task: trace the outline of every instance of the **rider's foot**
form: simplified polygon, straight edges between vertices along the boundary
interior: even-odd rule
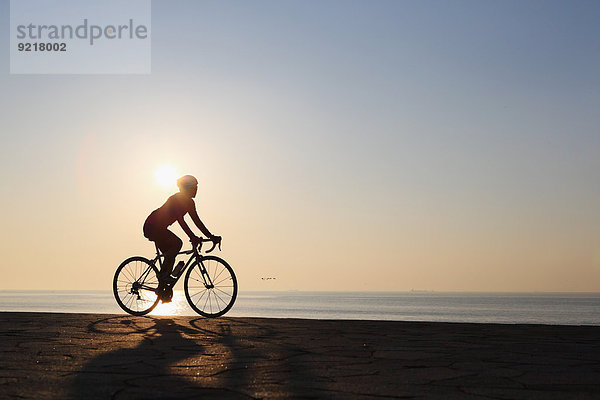
[[[173,284],[176,280],[177,279],[171,276],[167,276],[166,278],[163,278],[163,281],[165,285],[169,285],[169,286]]]
[[[162,297],[161,299],[162,303],[170,303],[172,301],[172,297]]]
[[[158,298],[163,302],[161,303],[166,303],[171,302],[173,294],[173,293],[172,289],[168,286],[163,286],[165,287],[159,287],[158,292],[157,290]]]
[[[175,281],[177,279],[173,278],[170,274],[162,274],[162,273],[158,275],[159,281],[159,285],[162,286],[172,285]]]

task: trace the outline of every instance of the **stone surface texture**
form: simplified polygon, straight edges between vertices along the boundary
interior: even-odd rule
[[[0,399],[139,399],[158,398],[181,399],[325,398],[358,399],[392,398],[417,399],[600,399],[600,327],[439,323],[242,318],[138,317],[120,315],[1,312],[0,317]]]

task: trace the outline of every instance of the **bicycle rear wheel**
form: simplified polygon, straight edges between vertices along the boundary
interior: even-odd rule
[[[147,314],[155,308],[159,301],[156,291],[159,283],[158,276],[158,270],[148,259],[141,257],[131,257],[123,262],[116,270],[113,282],[113,292],[116,300],[120,307],[129,314],[139,316]]]
[[[237,280],[233,270],[223,259],[213,256],[202,257],[201,265],[196,262],[189,268],[185,278],[184,284],[185,294],[188,302],[194,311],[203,316],[210,318],[218,317],[223,315],[232,308],[237,296]],[[202,274],[205,270],[206,275]]]

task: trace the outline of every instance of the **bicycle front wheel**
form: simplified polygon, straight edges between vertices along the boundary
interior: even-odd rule
[[[156,291],[159,283],[158,276],[158,270],[148,259],[141,257],[131,257],[123,262],[116,270],[113,282],[113,292],[116,300],[120,307],[129,314],[139,316],[147,314],[155,308],[159,301]]]
[[[237,280],[233,270],[223,259],[213,256],[206,256],[201,259],[200,263],[196,262],[189,268],[185,278],[184,284],[185,294],[188,302],[194,311],[203,316],[210,318],[218,317],[223,315],[232,308],[237,296]]]

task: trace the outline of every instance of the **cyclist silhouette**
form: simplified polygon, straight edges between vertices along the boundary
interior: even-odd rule
[[[185,175],[177,180],[178,192],[169,197],[161,207],[153,211],[147,218],[143,227],[144,236],[151,241],[155,242],[157,246],[165,256],[159,276],[159,296],[163,302],[170,302],[172,295],[172,290],[166,290],[171,281],[170,276],[177,253],[181,250],[183,243],[181,239],[167,228],[177,220],[194,246],[198,244],[200,240],[192,231],[184,220],[184,215],[189,214],[196,226],[209,238],[214,242],[219,241],[221,237],[211,234],[197,214],[193,198],[197,195],[198,183],[196,178],[190,175]]]

